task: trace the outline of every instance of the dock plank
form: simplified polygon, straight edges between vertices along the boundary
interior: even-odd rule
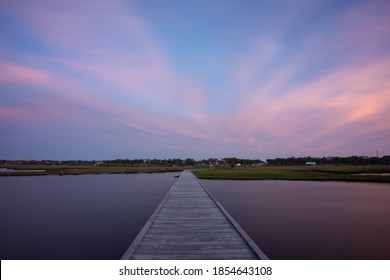
[[[266,256],[215,199],[212,195],[199,181],[191,171],[183,171],[180,176],[139,234],[122,257],[122,259],[242,259],[267,259]]]

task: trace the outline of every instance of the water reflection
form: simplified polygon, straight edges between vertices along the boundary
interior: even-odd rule
[[[327,182],[266,181],[218,181],[204,180],[202,181],[228,211],[249,234],[270,259],[390,259],[390,184],[363,183]]]
[[[159,174],[97,175],[61,176],[0,177],[0,222],[1,226],[0,251],[0,259],[120,259],[123,254],[146,222],[176,179],[172,177],[179,173]]]

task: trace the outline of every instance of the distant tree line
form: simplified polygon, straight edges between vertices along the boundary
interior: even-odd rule
[[[344,157],[340,157],[334,156],[336,157],[300,157],[296,158],[296,157],[283,158],[267,159],[267,165],[304,165],[309,162],[314,162],[318,165],[390,165],[390,156],[376,157],[356,156]]]
[[[6,166],[10,165],[15,166],[19,165],[32,166],[42,165],[45,166],[49,165],[54,166],[211,166],[232,167],[238,165],[251,165],[264,164],[266,163],[260,160],[244,159],[235,158],[235,157],[233,158],[225,158],[221,159],[213,158],[203,159],[198,161],[191,158],[181,159],[176,158],[172,159],[130,159],[100,160],[66,160],[62,161],[54,160],[0,160],[0,166]]]
[[[181,159],[130,159],[100,160],[66,160],[62,161],[54,160],[0,160],[0,166],[4,167],[9,166],[16,166],[20,165],[31,166],[37,166],[41,165],[45,166],[49,165],[54,166],[190,166],[213,167],[226,167],[249,166],[275,165],[279,166],[286,165],[304,165],[310,162],[314,162],[318,165],[390,165],[390,156],[376,157],[353,156],[347,157],[339,157],[295,157],[268,159],[265,162],[258,159],[242,159],[234,157],[218,159],[214,158],[203,159],[198,161],[191,158]]]

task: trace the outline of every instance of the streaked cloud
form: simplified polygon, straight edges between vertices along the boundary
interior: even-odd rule
[[[1,124],[8,137],[0,137],[1,145],[15,150],[14,154],[7,153],[3,156],[19,158],[41,155],[45,158],[77,158],[81,151],[84,157],[92,158],[129,157],[255,157],[298,156],[301,152],[317,156],[330,155],[372,154],[377,149],[390,155],[390,79],[389,75],[390,57],[389,4],[385,1],[357,1],[353,3],[332,3],[328,1],[299,1],[290,9],[287,2],[257,3],[251,9],[246,2],[229,3],[223,8],[211,5],[206,12],[200,8],[203,3],[178,3],[176,13],[183,9],[194,11],[187,19],[180,14],[156,16],[158,5],[148,5],[142,1],[35,1],[6,1],[0,10],[8,16],[2,20],[8,26],[15,25],[13,36],[3,28],[4,43],[0,44],[0,108]],[[182,48],[172,43],[187,39],[182,30],[193,30],[192,41],[183,42]],[[15,141],[22,133],[36,142]],[[197,26],[202,18],[210,25],[207,30]],[[65,146],[74,148],[61,153],[55,148]],[[26,144],[23,153],[17,151],[22,143]],[[39,145],[40,139],[46,143],[47,150]],[[175,24],[179,22],[183,25],[180,30]],[[90,145],[90,149],[83,150],[84,145]]]
[[[0,71],[2,74],[0,77],[0,82],[5,83],[16,83],[29,84],[41,86],[49,86],[51,83],[50,75],[42,71],[18,65],[6,63],[0,63]]]

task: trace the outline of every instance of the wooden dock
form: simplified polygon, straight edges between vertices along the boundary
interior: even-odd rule
[[[170,190],[139,234],[122,257],[123,259],[194,259],[268,259],[266,256],[216,200],[211,194],[199,181],[191,171],[183,171],[179,178]]]

